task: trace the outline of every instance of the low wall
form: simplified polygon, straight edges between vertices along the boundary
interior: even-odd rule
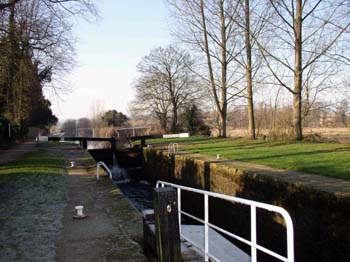
[[[288,171],[276,170],[234,161],[218,161],[213,158],[190,154],[179,154],[175,155],[153,149],[144,149],[144,174],[151,181],[163,180],[206,190],[250,199],[280,206],[286,209],[290,214],[293,220],[295,235],[295,251],[296,261],[348,261],[350,254],[350,181]],[[249,208],[217,200],[213,200],[209,202],[211,222],[219,225],[250,240],[250,217]],[[285,228],[280,217],[269,212],[257,211],[258,243],[275,251],[285,253]],[[204,214],[200,204],[202,200],[199,196],[187,195],[182,195],[183,209],[200,216]],[[259,254],[258,261],[275,261],[269,257]],[[239,244],[245,251],[249,252],[249,248],[244,245]]]

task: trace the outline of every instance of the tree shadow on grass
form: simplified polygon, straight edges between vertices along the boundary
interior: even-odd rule
[[[228,144],[220,146],[211,145],[200,147],[188,147],[184,149],[190,151],[199,153],[202,152],[206,152],[221,153],[216,151],[224,150],[233,150],[237,149],[238,151],[241,150],[250,150],[268,148],[276,147],[281,146],[285,146],[286,144],[282,142],[275,143],[271,144],[266,144],[266,142],[262,142],[257,144],[256,143],[252,144],[240,145],[232,145]]]
[[[255,157],[241,158],[240,161],[263,160],[261,159],[264,159],[277,158],[289,156],[298,156],[305,155],[305,156],[309,155],[322,154],[327,153],[342,152],[346,152],[350,151],[350,147],[344,147],[346,148],[330,149],[324,149],[312,151],[305,152],[301,152],[282,154],[276,154],[272,155]]]

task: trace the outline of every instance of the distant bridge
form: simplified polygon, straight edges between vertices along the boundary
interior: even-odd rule
[[[115,148],[117,140],[113,137],[107,138],[89,137],[82,137],[76,136],[78,137],[63,137],[64,141],[79,141],[80,145],[84,148],[82,149],[87,149],[87,142],[90,141],[108,142],[111,144],[111,148]]]
[[[85,149],[87,149],[87,142],[90,141],[97,141],[108,142],[112,145],[111,146],[112,149],[116,148],[116,142],[119,140],[113,137],[108,138],[90,137],[82,137],[76,136],[78,137],[64,137],[57,139],[57,137],[49,137],[49,140],[61,140],[63,138],[65,142],[66,141],[79,141],[80,145]],[[149,135],[146,135],[142,136],[134,136],[126,137],[127,140],[132,141],[141,140],[141,145],[142,147],[146,146],[146,139],[149,139],[158,137],[160,136]]]

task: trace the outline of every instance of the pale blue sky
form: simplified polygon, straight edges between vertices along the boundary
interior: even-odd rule
[[[106,109],[115,109],[119,111],[127,112],[128,104],[133,98],[133,90],[131,85],[136,76],[136,66],[142,56],[147,55],[151,48],[170,44],[171,40],[168,27],[167,10],[164,0],[100,0],[97,5],[101,19],[96,23],[91,24],[84,22],[80,22],[75,26],[74,31],[79,40],[76,49],[76,58],[78,65],[72,73],[66,76],[73,91],[62,97],[63,101],[57,102],[53,101],[53,111],[60,119],[75,118],[89,116],[91,105],[97,100],[103,101]]]

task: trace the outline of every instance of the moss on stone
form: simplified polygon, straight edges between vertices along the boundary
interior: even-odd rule
[[[294,224],[296,261],[346,261],[350,256],[350,221],[347,217],[350,213],[350,185],[349,181],[290,171],[278,170],[257,165],[225,160],[218,161],[213,157],[200,156],[196,154],[171,154],[153,149],[144,149],[145,167],[145,176],[152,181],[162,180],[211,191],[250,199],[283,207],[290,213]],[[281,217],[267,212],[259,212],[258,216],[264,219],[258,221],[258,240],[267,247],[285,253],[285,226]],[[213,201],[210,212],[218,216],[214,219],[226,227],[249,237],[243,229],[249,228],[250,218],[249,211],[236,205]],[[201,203],[199,198],[192,201],[187,198],[183,208],[192,208]],[[201,216],[203,210],[199,208],[195,211]]]

